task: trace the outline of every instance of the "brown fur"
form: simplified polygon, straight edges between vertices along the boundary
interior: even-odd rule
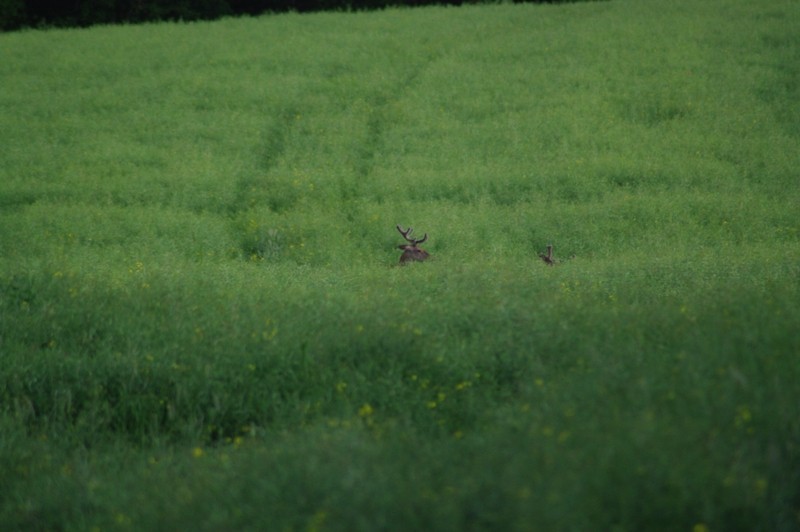
[[[413,245],[401,245],[397,248],[404,250],[400,258],[400,264],[405,264],[408,262],[419,261],[423,261],[429,258],[430,254],[426,251]]]

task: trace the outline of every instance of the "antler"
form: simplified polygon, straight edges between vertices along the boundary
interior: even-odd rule
[[[412,241],[414,240],[409,238],[409,234],[413,231],[413,228],[409,227],[406,231],[403,231],[400,225],[397,225],[396,227],[398,231],[402,234],[407,241]]]
[[[411,227],[404,231],[399,224],[396,227],[406,240],[414,245],[421,244],[427,240],[427,233],[424,234],[423,238],[418,240],[409,237],[412,232],[413,232],[413,228]]]

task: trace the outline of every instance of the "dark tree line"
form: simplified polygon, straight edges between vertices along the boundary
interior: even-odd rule
[[[341,10],[359,10],[378,9],[391,6],[415,6],[435,4],[444,5],[459,5],[463,3],[473,3],[488,0],[0,0],[0,30],[6,31],[29,27],[83,27],[97,24],[130,23],[164,20],[209,20],[224,16],[255,15],[267,12]],[[571,0],[513,0],[541,3],[555,3]]]

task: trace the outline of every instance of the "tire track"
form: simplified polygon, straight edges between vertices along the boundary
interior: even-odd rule
[[[257,164],[255,169],[248,169],[245,174],[239,178],[236,184],[236,193],[233,201],[229,208],[230,214],[234,217],[241,212],[252,208],[258,205],[266,205],[272,210],[277,212],[290,208],[293,202],[283,195],[272,193],[280,188],[271,175],[271,171],[277,166],[287,149],[287,141],[294,127],[297,110],[297,106],[291,105],[284,107],[276,112],[263,134],[260,152],[257,156]]]

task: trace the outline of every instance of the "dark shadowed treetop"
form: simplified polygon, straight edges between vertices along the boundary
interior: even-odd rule
[[[9,31],[27,27],[83,27],[99,24],[130,23],[165,20],[213,20],[224,16],[255,15],[271,12],[304,12],[334,10],[346,11],[379,9],[392,6],[457,5],[493,0],[0,0],[0,30]],[[543,3],[566,3],[576,0],[513,0],[514,2]]]

